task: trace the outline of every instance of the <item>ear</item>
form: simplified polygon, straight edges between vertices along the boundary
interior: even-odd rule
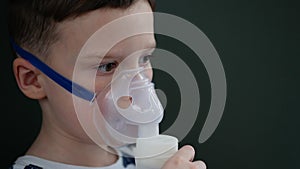
[[[24,59],[22,58],[16,58],[13,63],[13,69],[14,75],[16,79],[18,86],[23,93],[28,97],[32,99],[41,99],[47,96],[46,95],[46,94],[39,80],[40,80],[39,77],[41,75],[40,71],[36,68],[30,63]]]

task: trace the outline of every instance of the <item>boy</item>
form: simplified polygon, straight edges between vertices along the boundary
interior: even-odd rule
[[[27,53],[22,53],[23,49],[29,52],[61,75],[67,79],[72,79],[72,75],[76,60],[81,48],[91,35],[106,24],[114,20],[124,16],[152,11],[154,5],[154,1],[140,0],[59,0],[55,1],[43,0],[10,0],[9,28],[11,40],[13,46],[18,55],[13,63],[13,70],[18,85],[23,94],[29,98],[38,100],[41,107],[43,118],[41,129],[39,135],[24,156],[18,158],[11,168],[16,169],[85,169],[92,168],[97,169],[104,168],[108,169],[127,168],[134,168],[134,164],[130,158],[119,158],[120,154],[111,153],[101,146],[97,145],[89,136],[82,127],[79,122],[74,109],[74,105],[72,101],[72,92],[68,91],[42,71],[34,64],[36,62],[26,58]],[[103,90],[109,84],[112,79],[112,75],[120,63],[127,55],[136,51],[148,48],[155,48],[155,40],[153,34],[144,34],[126,39],[114,46],[103,60],[98,69],[97,78],[95,84],[99,90]],[[163,165],[163,169],[172,169],[205,168],[205,164],[201,161],[193,161],[195,150],[189,145],[183,147]],[[144,66],[151,67],[147,59],[142,58]],[[107,146],[107,150],[118,151],[111,147]],[[129,25],[133,28],[137,25]],[[148,75],[152,77],[151,71]],[[102,145],[105,145],[104,140]]]

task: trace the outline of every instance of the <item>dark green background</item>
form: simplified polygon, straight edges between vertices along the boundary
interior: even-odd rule
[[[300,38],[300,2],[290,0],[229,0],[225,1],[217,0],[191,0],[187,1],[171,0],[157,1],[157,11],[173,14],[183,18],[198,26],[209,38],[217,50],[222,61],[226,74],[228,90],[228,96],[223,117],[216,131],[207,142],[200,145],[197,141],[209,108],[210,88],[208,78],[204,67],[201,62],[188,47],[173,39],[157,35],[158,47],[174,52],[184,60],[191,68],[195,74],[201,95],[201,105],[197,122],[186,138],[179,145],[190,144],[198,151],[195,158],[204,160],[210,169],[295,169],[300,168],[298,159],[300,155],[300,140],[299,131],[300,127],[299,94],[299,78],[300,72],[298,67],[300,54],[299,50]],[[2,20],[0,48],[1,54],[1,110],[2,132],[1,141],[2,145],[1,158],[1,168],[6,168],[20,155],[26,150],[38,132],[41,117],[39,113],[39,108],[37,103],[24,97],[16,86],[11,69],[11,55],[9,51],[6,23],[6,1],[1,1]],[[168,105],[166,111],[167,118],[162,122],[162,130],[166,129],[176,118],[175,112],[179,110],[180,97],[177,85],[173,83],[174,79],[167,74],[156,70],[154,80],[159,88],[165,89],[168,99]]]

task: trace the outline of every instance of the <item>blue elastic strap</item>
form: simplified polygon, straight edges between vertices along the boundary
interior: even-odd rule
[[[65,89],[71,93],[81,98],[91,102],[93,101],[95,97],[95,93],[90,91],[66,78],[58,73],[40,60],[35,56],[29,52],[23,49],[14,42],[13,39],[10,39],[10,42],[13,48],[21,57],[25,59],[41,71],[58,84]]]

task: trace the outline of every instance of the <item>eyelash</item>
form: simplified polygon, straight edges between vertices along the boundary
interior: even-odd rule
[[[119,64],[115,61],[113,62],[102,64],[98,67],[98,71],[102,73],[103,74],[109,74],[113,72],[114,70],[118,65]]]
[[[153,55],[148,55],[141,57],[139,60],[139,64],[142,66],[144,66],[150,63],[151,57],[153,57]]]
[[[103,64],[99,65],[98,67],[98,71],[103,74],[106,75],[107,75],[114,72],[114,71],[117,67],[118,66],[118,62],[116,61],[112,61],[114,62],[110,62]],[[154,56],[151,55],[147,55],[139,58],[139,62],[140,66],[145,66],[150,63],[150,58]]]

